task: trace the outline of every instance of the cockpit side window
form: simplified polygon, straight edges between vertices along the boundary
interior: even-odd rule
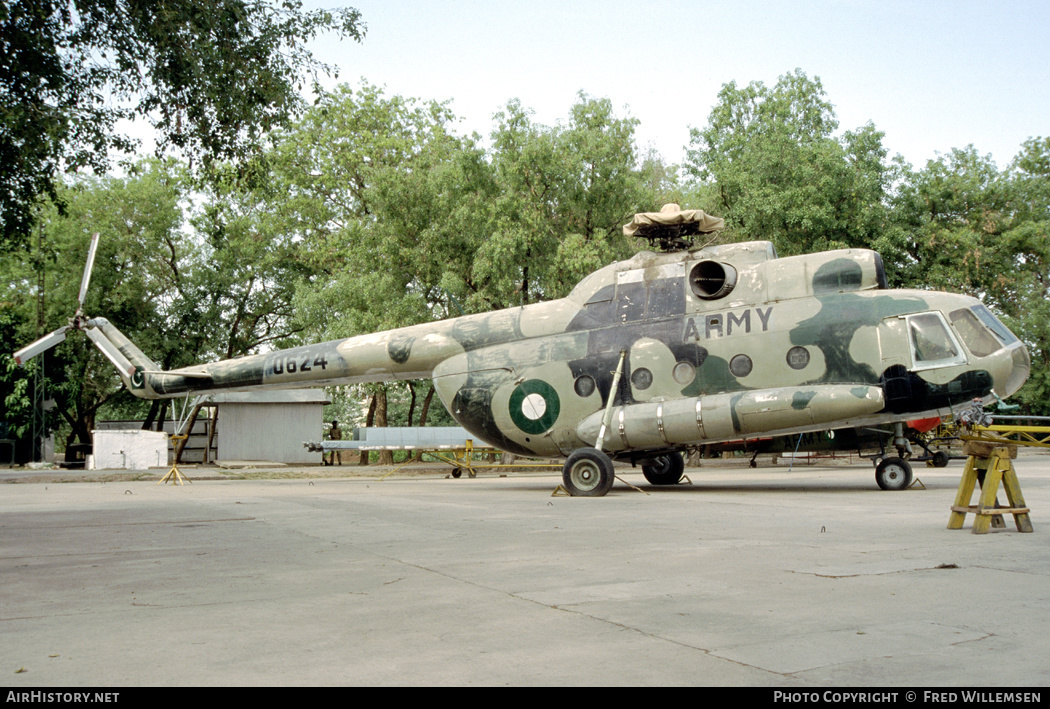
[[[927,369],[964,363],[966,359],[939,312],[930,312],[907,316],[913,361],[916,369]]]
[[[1003,344],[993,336],[990,331],[970,308],[961,308],[950,313],[949,317],[954,327],[971,353],[977,357],[987,357],[1002,348]]]

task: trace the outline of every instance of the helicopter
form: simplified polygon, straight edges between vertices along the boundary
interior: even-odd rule
[[[905,489],[913,480],[905,421],[949,416],[976,401],[990,402],[1015,393],[1030,375],[1030,358],[1024,345],[977,298],[953,293],[889,288],[881,255],[870,249],[846,249],[780,258],[769,240],[693,247],[692,240],[724,230],[724,219],[671,204],[656,212],[638,213],[623,229],[625,235],[648,239],[654,248],[606,266],[583,278],[565,298],[164,371],[105,318],[87,318],[82,310],[98,237],[92,240],[76,313],[69,323],[14,354],[19,364],[62,341],[70,329],[84,331],[109,359],[132,394],[145,399],[188,396],[209,391],[307,387],[430,378],[450,415],[475,438],[511,454],[563,460],[562,481],[570,496],[603,497],[615,484],[614,460],[638,466],[653,485],[673,485],[682,480],[685,450],[735,440],[874,426],[891,426],[897,455],[880,457],[875,479],[883,489]]]

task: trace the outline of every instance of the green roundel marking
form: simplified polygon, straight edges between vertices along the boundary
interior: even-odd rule
[[[557,419],[560,412],[560,400],[556,391],[547,383],[537,378],[522,383],[510,394],[509,411],[512,420],[519,429],[530,434],[540,434],[551,428]]]

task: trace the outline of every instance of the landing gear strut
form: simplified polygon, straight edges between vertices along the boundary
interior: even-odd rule
[[[627,351],[621,350],[618,364],[614,374],[611,388],[598,436],[594,448],[580,448],[570,454],[563,467],[563,485],[570,495],[599,497],[606,495],[616,481],[612,459],[602,451],[606,433],[611,423],[612,411],[626,359]]]
[[[884,490],[903,490],[909,487],[914,479],[914,474],[911,466],[907,459],[912,454],[910,443],[904,435],[904,425],[898,422],[894,424],[894,437],[893,444],[897,449],[898,457],[884,457],[877,464],[875,474],[876,481],[879,487]]]

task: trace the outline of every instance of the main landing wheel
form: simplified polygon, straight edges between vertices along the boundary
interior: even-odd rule
[[[647,481],[654,485],[675,485],[681,480],[684,469],[684,461],[680,453],[669,453],[654,458],[652,465],[642,465],[642,472]]]
[[[905,459],[894,457],[889,457],[881,460],[876,467],[875,478],[879,487],[884,490],[904,490],[913,483],[913,472],[909,463]]]
[[[573,452],[566,461],[563,467],[563,482],[564,486],[572,496],[604,496],[611,488],[615,478],[612,460],[606,454],[595,448],[582,448]]]

